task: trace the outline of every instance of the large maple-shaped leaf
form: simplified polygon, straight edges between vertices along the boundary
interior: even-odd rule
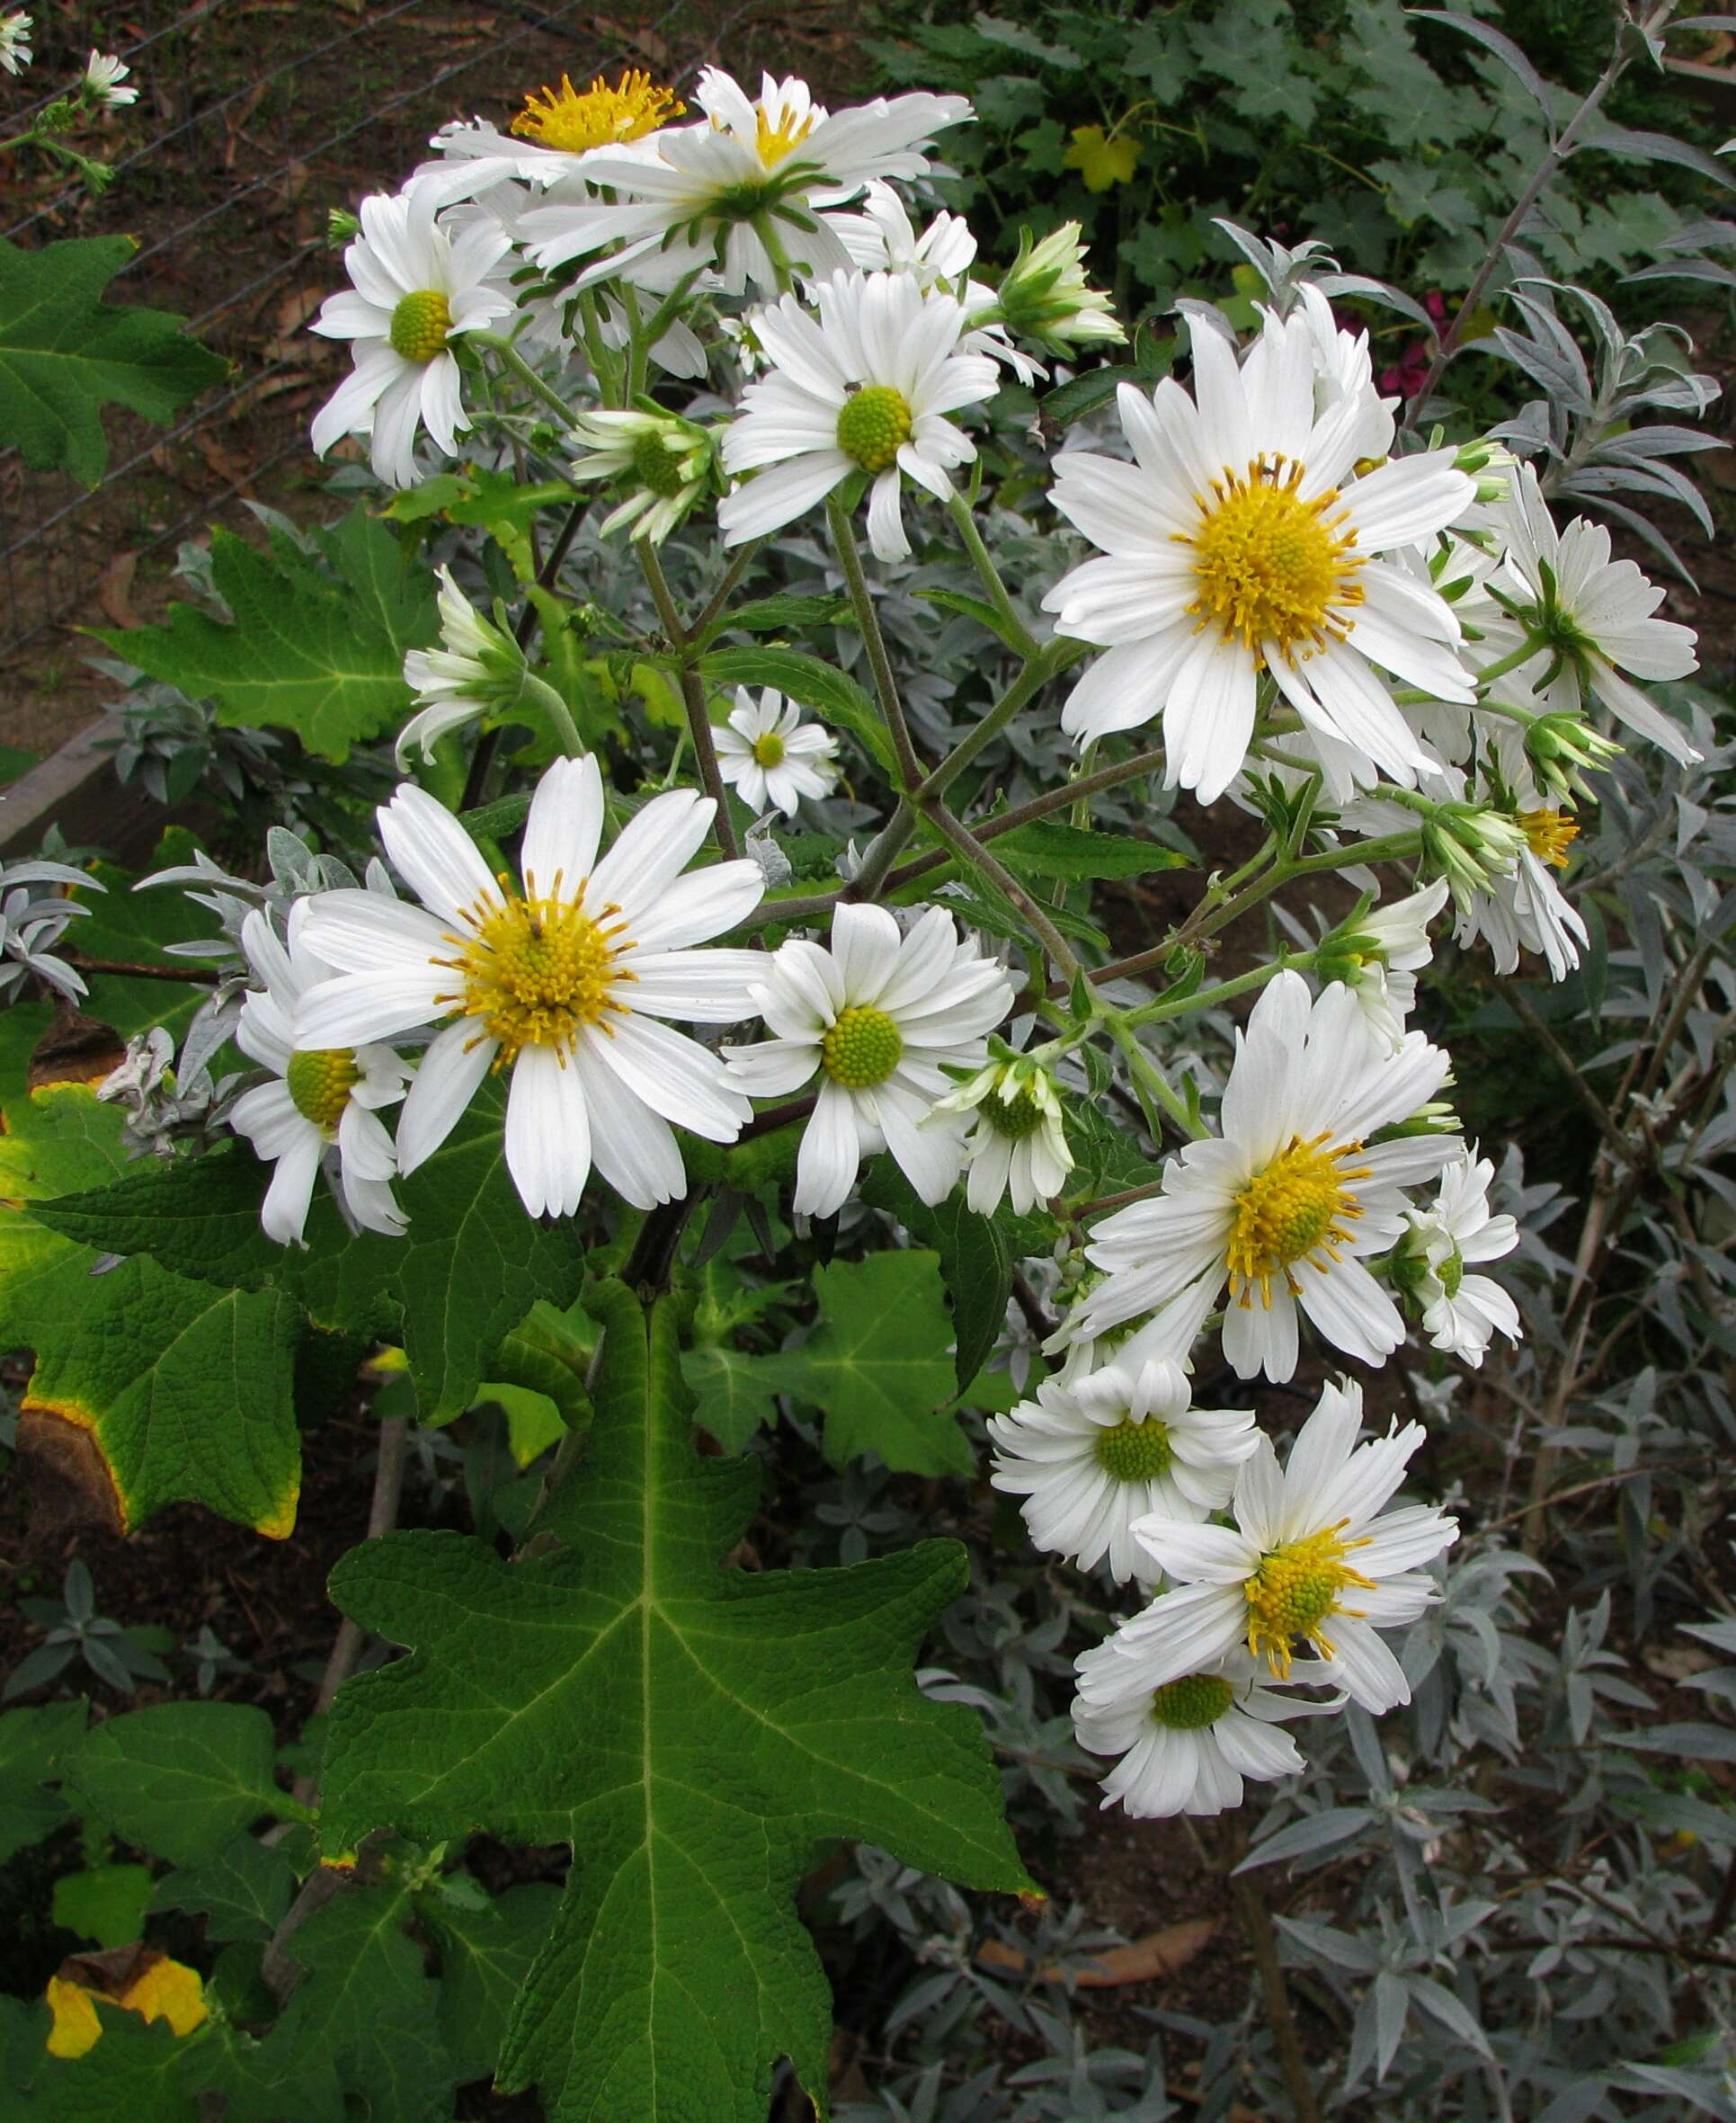
[[[527,1218],[505,1169],[499,1095],[489,1086],[441,1147],[396,1190],[411,1221],[405,1237],[349,1232],[324,1188],[317,1191],[306,1228],[307,1250],[280,1247],[263,1236],[258,1216],[267,1175],[248,1150],[238,1146],[193,1160],[136,1169],[114,1184],[41,1204],[37,1214],[55,1232],[116,1253],[149,1255],[163,1268],[230,1288],[288,1292],[324,1328],[401,1341],[407,1353],[423,1422],[448,1422],[471,1405],[502,1344],[536,1296],[564,1307],[576,1296],[584,1267],[572,1227]]]
[[[211,579],[234,616],[227,625],[190,605],[176,605],[165,624],[103,633],[107,643],[147,673],[198,697],[215,700],[219,721],[229,727],[284,726],[295,730],[308,751],[341,763],[352,745],[395,728],[408,711],[412,694],[401,673],[405,652],[432,641],[438,624],[432,583],[425,570],[410,570],[391,531],[358,510],[331,529],[313,532],[327,566],[322,566],[285,533],[274,530],[265,553],[220,528],[213,532]]]
[[[774,2061],[787,2054],[815,2101],[824,2100],[831,2017],[824,1973],[792,1905],[798,1880],[823,1842],[861,1837],[921,1868],[984,1889],[1025,1888],[985,1744],[970,1713],[923,1699],[909,1672],[920,1638],[966,1581],[965,1551],[939,1541],[848,1569],[754,1574],[719,1567],[752,1513],[758,1477],[751,1463],[695,1454],[672,1312],[611,1283],[586,1302],[605,1330],[590,1447],[540,1522],[561,1547],[511,1565],[476,1539],[443,1532],[400,1534],[352,1551],[333,1574],[332,1597],[362,1626],[414,1648],[405,1661],[346,1686],[334,1705],[325,1761],[322,1833],[336,1847],[387,1823],[407,1833],[445,1839],[479,1829],[522,1844],[571,1843],[574,1858],[560,1916],[521,1993],[503,2047],[500,2083],[511,2090],[539,2081],[555,2123],[763,2123]]]
[[[22,1409],[85,1433],[111,1485],[119,1526],[129,1532],[169,1503],[193,1501],[277,1539],[292,1530],[299,1484],[299,1441],[292,1405],[294,1358],[302,1326],[298,1307],[281,1292],[246,1293],[176,1276],[144,1257],[101,1271],[100,1251],[49,1229],[28,1212],[38,1200],[114,1181],[127,1164],[120,1137],[124,1115],[81,1084],[54,1084],[28,1094],[0,1086],[0,1351],[30,1350],[35,1359]]]
[[[183,333],[181,317],[143,308],[110,305],[102,300],[102,291],[137,248],[130,237],[118,236],[66,240],[27,252],[0,238],[0,442],[17,445],[28,467],[39,470],[64,468],[87,486],[95,486],[104,468],[108,450],[99,414],[104,406],[117,403],[159,424],[227,373],[225,361]]]

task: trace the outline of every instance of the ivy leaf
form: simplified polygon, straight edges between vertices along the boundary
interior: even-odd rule
[[[262,1816],[307,1817],[274,1782],[275,1738],[271,1718],[256,1707],[223,1703],[165,1703],[119,1715],[92,1730],[61,1758],[62,1779],[82,1806],[120,1839],[180,1867],[196,1868],[217,1855],[229,1841]]]
[[[265,553],[219,528],[212,535],[212,583],[235,616],[227,625],[191,605],[175,605],[165,624],[102,633],[105,642],[149,675],[216,703],[219,723],[233,727],[289,727],[316,755],[341,763],[352,745],[396,727],[407,712],[412,694],[401,673],[405,653],[432,640],[438,622],[432,581],[425,570],[411,571],[392,532],[359,509],[331,528],[312,532],[326,564],[324,567],[282,531],[273,530]]]
[[[459,2082],[494,2078],[512,2005],[552,1928],[561,1899],[560,1889],[550,1884],[532,1881],[512,1888],[480,1909],[471,1909],[441,1896],[423,1896],[418,1905],[422,1920],[437,1940],[441,1974],[439,2020]]]
[[[153,1911],[176,1909],[205,1915],[205,1938],[213,1942],[269,1940],[288,1911],[296,1888],[296,1869],[286,1851],[245,1833],[233,1836],[200,1864],[169,1873],[157,1882],[149,1904]]]
[[[69,1083],[5,1099],[0,1146],[0,1350],[31,1350],[35,1360],[22,1409],[83,1433],[87,1443],[50,1432],[67,1472],[99,1494],[128,1532],[171,1502],[195,1502],[275,1539],[292,1530],[299,1486],[299,1441],[291,1400],[295,1351],[301,1329],[298,1307],[279,1292],[247,1295],[183,1279],[144,1259],[129,1259],[100,1274],[98,1253],[48,1228],[19,1204],[113,1180],[123,1166],[120,1111],[98,1103],[88,1086]]]
[[[58,1777],[58,1757],[78,1740],[85,1731],[89,1707],[84,1699],[12,1710],[0,1717],[0,1864],[21,1850],[45,1840],[70,1816],[67,1804],[46,1786]]]
[[[137,1864],[109,1864],[63,1875],[55,1883],[50,1907],[54,1924],[105,1949],[123,1948],[139,1941],[143,1935],[143,1919],[152,1897],[153,1879],[149,1868]]]
[[[27,251],[0,238],[0,443],[15,444],[34,471],[64,468],[88,488],[98,484],[108,457],[99,409],[119,404],[158,424],[227,372],[224,361],[183,333],[183,318],[147,308],[107,304],[102,292],[138,247],[130,237],[115,236],[64,240]]]
[[[498,2081],[505,2092],[539,2082],[551,2123],[763,2123],[775,2060],[788,2055],[809,2093],[823,2101],[832,2023],[824,1974],[791,1904],[816,1850],[835,1838],[866,1839],[914,1865],[984,1889],[1024,1888],[988,1753],[969,1714],[921,1698],[908,1672],[921,1636],[966,1581],[964,1551],[939,1541],[848,1569],[741,1573],[718,1566],[752,1517],[758,1482],[751,1463],[694,1453],[670,1303],[645,1313],[624,1287],[606,1283],[586,1303],[605,1331],[589,1451],[540,1521],[564,1546],[511,1564],[477,1539],[442,1531],[401,1533],[352,1550],[333,1574],[332,1596],[358,1623],[412,1649],[405,1660],[347,1684],[334,1707],[325,1769],[323,1834],[341,1845],[387,1822],[406,1834],[446,1839],[478,1829],[525,1845],[569,1842],[574,1859],[559,1916],[512,2012]]]
[[[279,1247],[264,1238],[257,1218],[267,1176],[248,1151],[235,1148],[131,1173],[111,1186],[41,1204],[40,1219],[57,1233],[130,1254],[148,1254],[161,1267],[224,1286],[292,1296],[323,1329],[366,1334],[403,1343],[408,1358],[423,1422],[448,1423],[470,1407],[505,1338],[522,1320],[527,1292],[538,1291],[557,1307],[572,1302],[583,1275],[583,1261],[568,1231],[526,1217],[505,1169],[499,1093],[485,1088],[439,1151],[397,1188],[411,1223],[405,1237],[349,1232],[325,1191],[317,1191],[306,1227],[307,1250]]]
[[[744,1353],[719,1342],[684,1351],[681,1360],[685,1381],[695,1399],[694,1422],[730,1454],[740,1453],[773,1411],[772,1396],[778,1389],[761,1376],[761,1367],[771,1360]]]
[[[806,652],[779,647],[745,647],[715,649],[701,658],[699,668],[703,679],[717,686],[774,687],[793,700],[814,709],[824,721],[854,736],[888,774],[895,774],[896,759],[883,720],[872,700],[859,683],[835,665]]]

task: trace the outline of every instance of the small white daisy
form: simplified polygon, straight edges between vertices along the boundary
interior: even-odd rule
[[[1347,1699],[1340,1693],[1326,1700],[1311,1700],[1266,1683],[1263,1669],[1242,1650],[1206,1671],[1192,1672],[1094,1714],[1079,1698],[1073,1708],[1076,1740],[1086,1752],[1122,1757],[1101,1782],[1104,1809],[1118,1802],[1130,1818],[1214,1815],[1242,1804],[1245,1781],[1271,1782],[1299,1772],[1306,1766],[1292,1738],[1274,1726],[1289,1718],[1332,1714]]]
[[[1117,397],[1134,464],[1075,450],[1055,459],[1055,505],[1105,553],[1069,573],[1044,599],[1060,631],[1107,648],[1073,691],[1063,727],[1081,743],[1162,718],[1167,778],[1212,802],[1241,771],[1254,730],[1260,677],[1266,672],[1304,726],[1406,786],[1432,761],[1393,700],[1383,673],[1448,701],[1469,701],[1473,689],[1457,657],[1458,624],[1447,602],[1407,568],[1379,557],[1430,537],[1458,515],[1475,490],[1445,449],[1359,469],[1373,420],[1390,423],[1372,396],[1336,396],[1316,411],[1316,342],[1305,315],[1270,316],[1240,366],[1231,343],[1204,326],[1194,332],[1195,397],[1167,378],[1152,398],[1125,384]]]
[[[1550,806],[1516,815],[1526,841],[1508,874],[1491,876],[1482,889],[1459,895],[1455,938],[1463,946],[1482,936],[1488,941],[1498,972],[1509,975],[1518,965],[1522,948],[1544,958],[1553,981],[1562,982],[1580,962],[1580,952],[1589,941],[1583,919],[1558,888],[1549,870],[1566,868],[1571,843],[1580,829],[1570,815]]]
[[[769,292],[782,287],[789,267],[815,275],[847,267],[850,254],[819,208],[841,204],[873,178],[921,176],[930,165],[914,143],[972,114],[964,97],[912,94],[828,114],[799,79],[765,77],[757,102],[720,68],[703,70],[694,97],[705,117],[698,124],[660,130],[646,142],[648,155],[594,152],[584,161],[584,177],[605,199],[539,208],[525,224],[536,263],[547,270],[618,244],[622,247],[583,275],[580,284],[612,275],[653,251],[664,251],[686,269],[717,262],[729,292],[740,293],[749,281]]]
[[[939,1102],[936,1111],[975,1116],[964,1147],[967,1164],[967,1206],[978,1214],[990,1215],[1009,1193],[1015,1214],[1025,1215],[1059,1193],[1074,1162],[1065,1137],[1064,1116],[1054,1080],[1047,1069],[1019,1058],[992,1062]]]
[[[1422,1324],[1434,1346],[1479,1368],[1496,1331],[1517,1342],[1522,1333],[1517,1304],[1508,1291],[1488,1276],[1465,1273],[1467,1264],[1485,1262],[1509,1255],[1519,1243],[1518,1227],[1512,1216],[1491,1214],[1487,1194],[1495,1171],[1491,1161],[1467,1153],[1443,1172],[1436,1202],[1427,1210],[1410,1211],[1411,1234],[1393,1261],[1396,1279],[1422,1307]]]
[[[117,56],[103,54],[94,48],[90,52],[80,86],[90,101],[106,109],[130,105],[138,100],[138,87],[121,86],[132,69]]]
[[[1105,1560],[1116,1583],[1155,1580],[1158,1568],[1130,1530],[1135,1521],[1154,1512],[1188,1521],[1200,1521],[1229,1503],[1238,1467],[1254,1449],[1257,1435],[1251,1411],[1194,1409],[1188,1379],[1177,1363],[1157,1360],[1132,1366],[1113,1360],[1081,1378],[1045,1379],[1031,1399],[989,1421],[989,1434],[996,1449],[991,1480],[996,1490],[1025,1498],[1020,1510],[1034,1545],[1091,1570]]]
[[[483,617],[459,589],[448,566],[438,568],[441,645],[438,649],[407,651],[402,674],[415,694],[417,710],[405,725],[396,741],[396,763],[404,769],[413,748],[419,743],[424,761],[432,761],[434,741],[448,732],[502,707],[522,688],[527,667],[524,654],[511,635]]]
[[[250,910],[243,923],[242,943],[250,965],[265,987],[246,995],[235,1037],[237,1047],[278,1079],[244,1093],[231,1111],[231,1124],[249,1139],[257,1156],[276,1165],[262,1209],[262,1227],[279,1244],[300,1244],[316,1174],[324,1163],[332,1189],[357,1225],[391,1236],[402,1234],[408,1221],[394,1199],[390,1182],[396,1168],[394,1145],[378,1113],[403,1098],[411,1070],[391,1048],[378,1045],[313,1048],[296,1044],[292,1018],[302,995],[334,970],[307,945],[307,932],[314,898],[301,898],[289,911],[287,948],[263,910]]]
[[[975,444],[945,415],[994,394],[999,372],[989,356],[960,351],[966,312],[950,295],[924,292],[918,281],[905,275],[840,272],[816,288],[817,319],[791,295],[754,317],[753,326],[772,370],[748,388],[722,442],[723,464],[730,474],[754,473],[721,503],[717,516],[728,546],[766,535],[810,510],[859,470],[871,476],[867,523],[871,549],[881,560],[903,559],[911,552],[900,510],[901,472],[944,501],[953,493],[951,470],[975,459]]]
[[[1371,907],[1324,940],[1316,956],[1316,971],[1324,981],[1340,980],[1351,988],[1370,1027],[1391,1048],[1396,1049],[1403,1039],[1406,1021],[1415,1004],[1416,974],[1433,956],[1428,930],[1444,909],[1450,890],[1446,879],[1439,879],[1399,900]]]
[[[1413,1621],[1440,1595],[1421,1567],[1457,1539],[1457,1521],[1430,1507],[1386,1508],[1426,1434],[1417,1423],[1357,1445],[1363,1415],[1361,1387],[1345,1379],[1327,1386],[1291,1446],[1282,1475],[1270,1440],[1262,1434],[1236,1476],[1233,1529],[1149,1516],[1135,1528],[1172,1587],[1077,1662],[1080,1698],[1089,1717],[1117,1709],[1183,1676],[1211,1670],[1242,1646],[1278,1681],[1291,1678],[1293,1654],[1306,1646],[1316,1656],[1304,1676],[1343,1688],[1361,1707],[1376,1715],[1411,1699],[1402,1668],[1376,1632]]]
[[[395,869],[423,903],[419,908],[363,891],[331,891],[314,900],[307,941],[342,973],[304,995],[295,1020],[296,1039],[308,1047],[375,1039],[448,1020],[423,1057],[396,1131],[400,1169],[414,1172],[444,1140],[491,1070],[511,1070],[504,1131],[505,1161],[530,1214],[572,1214],[593,1165],[629,1205],[645,1209],[681,1195],[687,1182],[672,1123],[711,1141],[733,1142],[751,1110],[711,1052],[661,1021],[729,1023],[746,1014],[744,997],[766,959],[741,950],[690,950],[739,923],[760,901],[764,886],[759,865],[744,859],[681,874],[709,831],[714,803],[683,789],[653,797],[598,859],[605,805],[599,766],[590,755],[550,765],[532,798],[521,845],[522,893],[495,880],[465,828],[429,794],[407,783],[378,814],[381,840]]]
[[[26,11],[0,13],[0,67],[15,76],[31,65],[33,54],[31,41],[32,18]]]
[[[713,458],[713,438],[706,430],[682,419],[655,412],[603,409],[574,415],[569,441],[577,454],[569,476],[578,484],[622,478],[632,489],[600,526],[601,536],[628,529],[632,538],[661,543],[707,491]]]
[[[735,705],[724,726],[714,734],[719,771],[726,784],[735,788],[744,803],[758,815],[773,807],[788,818],[795,817],[802,798],[819,798],[830,793],[839,779],[836,740],[822,725],[802,722],[799,709],[774,689],[762,690],[756,703],[747,688],[736,688]]]
[[[964,1123],[952,1115],[930,1119],[937,1102],[951,1087],[945,1066],[976,1067],[986,1057],[986,1035],[1005,1017],[1012,1000],[1012,980],[997,962],[983,958],[943,908],[930,907],[904,936],[891,913],[874,905],[843,905],[833,914],[831,949],[801,938],[784,942],[752,987],[752,998],[773,1038],[749,1047],[725,1048],[725,1058],[734,1086],[756,1099],[790,1096],[818,1079],[818,1098],[800,1143],[793,1207],[798,1212],[824,1217],[843,1206],[865,1156],[887,1148],[921,1198],[930,1205],[944,1198],[958,1178]]]
[[[1223,1317],[1223,1351],[1240,1377],[1288,1380],[1297,1363],[1299,1311],[1332,1345],[1366,1362],[1379,1363],[1403,1341],[1402,1317],[1360,1257],[1386,1252],[1405,1230],[1405,1188],[1432,1178],[1462,1146],[1457,1137],[1427,1134],[1375,1143],[1376,1132],[1413,1118],[1448,1078],[1450,1057],[1413,1030],[1393,1048],[1370,1030],[1351,991],[1334,982],[1313,1002],[1301,976],[1286,970],[1268,986],[1238,1042],[1219,1111],[1220,1136],[1190,1142],[1163,1167],[1161,1194],[1118,1210],[1093,1227],[1086,1257],[1107,1273],[1079,1312],[1076,1332],[1091,1336],[1144,1313],[1158,1312],[1140,1338],[1147,1351],[1184,1359],[1227,1282],[1230,1300]]]
[[[511,246],[507,233],[485,217],[472,219],[452,236],[438,226],[432,194],[414,185],[403,194],[369,196],[360,207],[361,234],[343,253],[352,289],[327,298],[310,329],[325,336],[352,341],[353,371],[316,415],[312,428],[313,448],[321,456],[345,433],[368,435],[374,471],[384,482],[402,488],[416,482],[414,445],[422,425],[446,456],[456,453],[458,433],[469,426],[461,398],[458,369],[449,342],[512,314],[515,305],[511,290],[490,277]]]

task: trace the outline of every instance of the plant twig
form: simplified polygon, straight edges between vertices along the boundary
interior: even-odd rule
[[[1290,2100],[1295,2123],[1321,2123],[1321,2113],[1293,2013],[1278,1951],[1274,1926],[1260,1894],[1247,1878],[1232,1874],[1226,1883],[1239,1920],[1255,1961],[1275,2049]]]
[[[690,657],[692,638],[681,618],[654,545],[647,540],[639,540],[635,548],[671,646],[678,657],[680,682],[691,739],[703,785],[715,805],[713,828],[719,848],[726,859],[738,859],[740,853],[719,766],[701,680]]]
[[[922,780],[924,770],[907,722],[849,518],[836,492],[827,497],[827,517],[832,544],[843,572],[875,681],[882,713],[894,745],[904,790],[911,790]]]

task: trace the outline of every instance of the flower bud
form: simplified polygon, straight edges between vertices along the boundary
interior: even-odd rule
[[[1126,333],[1112,313],[1110,298],[1087,284],[1079,222],[1067,222],[1034,244],[1029,229],[1022,229],[1019,254],[1002,281],[997,299],[998,318],[1016,338],[1024,338],[1058,355],[1089,343],[1124,341]]]
[[[1586,794],[1583,772],[1603,771],[1609,760],[1620,754],[1625,748],[1589,727],[1573,715],[1559,712],[1540,716],[1526,728],[1525,751],[1543,783],[1562,795]]]

